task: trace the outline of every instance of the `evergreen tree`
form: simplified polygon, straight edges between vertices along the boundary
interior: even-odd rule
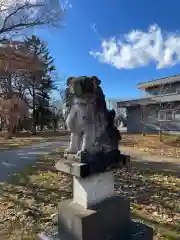
[[[39,65],[33,72],[29,73],[28,72],[28,77],[26,82],[27,86],[27,88],[32,99],[32,113],[33,125],[32,129],[33,133],[36,133],[36,126],[39,125],[42,131],[44,127],[49,120],[49,112],[50,102],[49,104],[50,99],[50,95],[55,86],[54,72],[55,72],[54,60],[50,55],[47,45],[37,37],[33,35],[29,38],[25,38],[25,44],[28,51],[33,57],[39,61]]]

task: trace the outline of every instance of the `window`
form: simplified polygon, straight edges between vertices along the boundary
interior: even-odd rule
[[[178,87],[176,91],[177,95],[178,94],[180,93],[180,87]]]
[[[175,110],[174,116],[175,120],[180,120],[180,110],[179,108],[176,112]]]
[[[180,120],[180,113],[175,113],[174,116],[175,120]]]
[[[165,111],[159,111],[158,114],[158,118],[161,120],[165,120]]]
[[[174,119],[174,115],[172,110],[168,111],[166,111],[166,120],[168,121],[172,121]]]
[[[162,121],[170,121],[174,120],[174,114],[173,110],[169,109],[165,110],[160,110],[158,113],[158,119]]]

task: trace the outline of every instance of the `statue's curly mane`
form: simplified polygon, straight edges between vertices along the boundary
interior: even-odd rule
[[[63,100],[64,104],[64,107],[67,115],[71,108],[74,99],[77,98],[81,99],[88,102],[92,100],[95,107],[94,109],[96,113],[106,111],[106,106],[105,97],[102,90],[100,86],[99,86],[101,82],[96,76],[90,77],[83,76],[81,77],[69,77],[67,80],[67,86],[65,90],[65,95]]]
[[[67,81],[67,87],[65,92],[64,105],[64,110],[66,118],[66,124],[68,129],[71,133],[71,142],[70,147],[66,150],[72,153],[77,153],[86,151],[92,154],[104,151],[107,152],[118,149],[118,142],[120,139],[120,135],[118,129],[114,125],[115,111],[108,111],[106,104],[105,97],[101,87],[100,86],[101,81],[95,76],[91,77],[81,76],[83,77],[70,77]],[[80,140],[82,138],[82,145],[80,148]]]

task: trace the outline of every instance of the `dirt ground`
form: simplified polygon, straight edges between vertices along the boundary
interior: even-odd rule
[[[163,135],[162,137],[162,141],[160,141],[160,139],[159,135],[151,135],[149,134],[145,136],[143,136],[140,134],[134,134],[122,133],[122,139],[119,145],[123,147],[123,148],[134,149],[135,151],[144,152],[155,155],[163,155],[161,156],[180,158],[180,135]]]
[[[7,182],[0,182],[0,239],[7,240],[36,240],[39,232],[47,230],[57,225],[57,205],[59,202],[72,197],[72,180],[70,176],[56,171],[54,165],[63,155],[63,149],[57,149],[52,153],[41,157],[34,166],[27,166],[23,173],[14,176]],[[134,162],[133,169],[129,173],[125,170],[117,169],[115,172],[115,191],[117,195],[122,194],[130,199],[131,205],[132,218],[136,219],[154,228],[154,240],[175,240],[179,239],[180,214],[179,208],[180,204],[179,192],[180,178],[173,174],[163,171],[163,162],[159,171],[155,163],[149,167],[142,163],[141,167]],[[173,168],[173,163],[170,163],[169,169]]]

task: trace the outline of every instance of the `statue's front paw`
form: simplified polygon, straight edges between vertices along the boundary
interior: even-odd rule
[[[80,157],[84,156],[87,152],[88,151],[80,150],[79,150],[76,155],[79,157]]]
[[[77,152],[77,156],[80,157],[84,151],[80,150]]]
[[[70,153],[70,148],[66,148],[64,151],[64,152],[69,153]]]
[[[70,148],[66,148],[64,152],[67,154],[75,154],[77,153]]]

